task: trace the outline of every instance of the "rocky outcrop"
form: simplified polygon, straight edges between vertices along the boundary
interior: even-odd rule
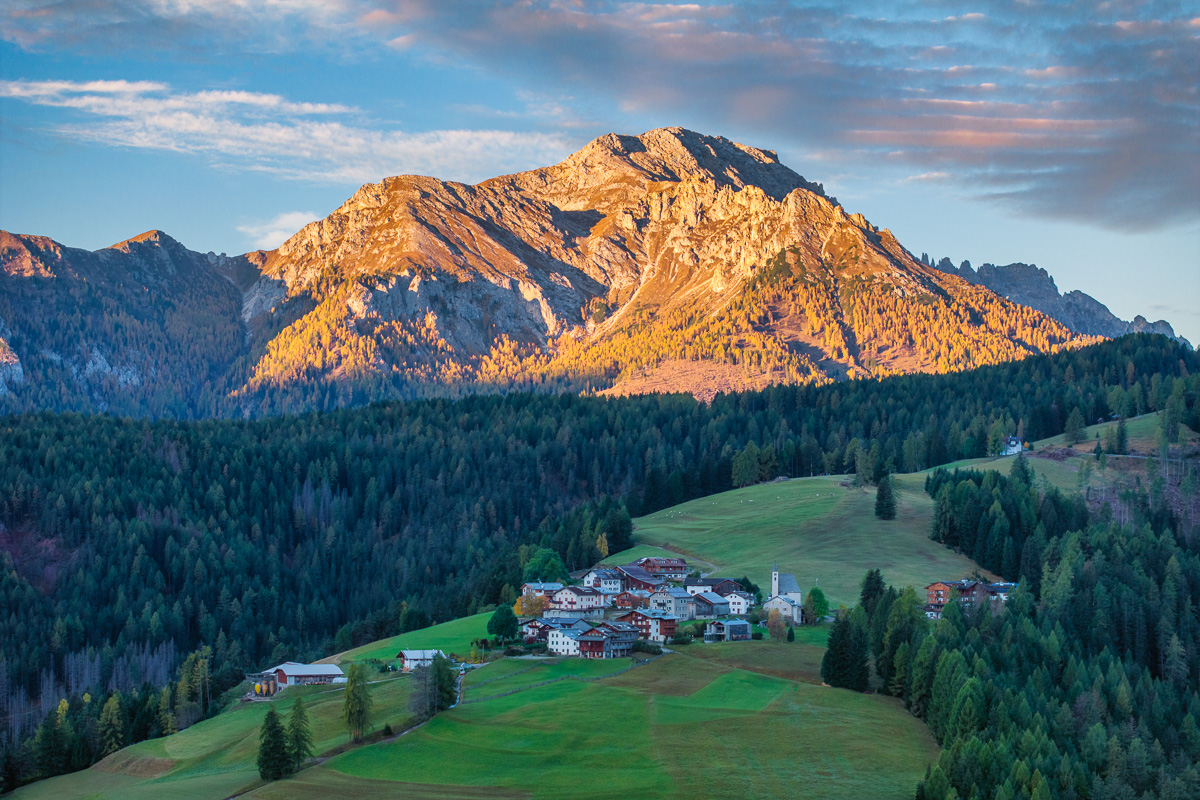
[[[1176,335],[1171,325],[1166,321],[1149,322],[1140,314],[1130,323],[1118,318],[1103,304],[1089,295],[1077,290],[1061,294],[1053,278],[1046,270],[1031,264],[1016,263],[1000,266],[984,263],[976,272],[967,262],[955,268],[946,258],[939,263],[939,268],[975,284],[981,285],[1014,302],[1034,308],[1058,320],[1075,332],[1112,338],[1131,333],[1159,333],[1190,345],[1183,337]]]
[[[627,391],[672,386],[704,395],[717,379],[726,387],[963,368],[1086,342],[1046,315],[1021,313],[984,286],[1088,331],[1101,331],[1086,294],[1061,296],[1045,272],[1026,266],[940,271],[913,257],[888,230],[878,228],[781,163],[775,153],[674,127],[632,136],[604,135],[556,165],[469,185],[419,176],[397,176],[363,186],[328,217],[305,226],[277,249],[232,256],[193,252],[159,230],[92,252],[63,247],[47,238],[0,233],[0,313],[20,335],[0,356],[9,395],[59,407],[170,414],[257,413],[397,396],[533,383],[600,390],[624,381]],[[370,389],[337,393],[352,380]]]

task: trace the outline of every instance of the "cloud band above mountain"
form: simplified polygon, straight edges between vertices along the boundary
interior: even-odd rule
[[[277,0],[265,4],[231,0],[165,0],[149,8],[118,2],[19,0],[5,19],[4,38],[30,48],[128,46],[299,49],[312,46],[353,49],[381,59],[412,50],[510,76],[546,92],[590,93],[628,114],[670,123],[672,115],[722,131],[756,131],[759,145],[796,149],[837,164],[884,164],[917,175],[936,175],[1023,212],[1129,229],[1147,229],[1200,217],[1199,19],[1173,3],[1012,2],[914,2],[814,3],[687,4],[541,0],[487,4],[457,0]],[[247,157],[261,150],[265,169],[288,172],[287,154],[308,158],[316,151],[302,143],[315,140],[330,151],[317,172],[324,176],[360,176],[376,164],[362,158],[363,145],[340,147],[336,140],[360,136],[367,145],[434,168],[443,163],[435,153],[467,135],[442,133],[409,136],[343,127],[345,123],[305,120],[279,130],[222,125],[216,136]],[[152,147],[172,137],[113,120],[97,138]],[[467,138],[488,153],[508,136],[486,131]],[[148,33],[165,25],[175,34],[165,41]],[[547,139],[518,139],[547,152]]]

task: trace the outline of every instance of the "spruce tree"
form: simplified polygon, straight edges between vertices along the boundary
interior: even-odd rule
[[[343,712],[343,718],[352,737],[355,742],[360,740],[364,731],[369,727],[372,707],[372,701],[365,668],[360,664],[352,664],[347,673],[347,681]]]
[[[892,476],[888,475],[879,480],[875,505],[875,516],[880,519],[889,520],[894,519],[896,515],[896,505],[893,488],[893,481]]]
[[[844,676],[846,672],[846,650],[849,622],[847,613],[843,612],[838,615],[832,627],[827,643],[827,648],[822,660],[821,675],[823,682],[834,687],[840,687],[844,685]]]
[[[62,773],[65,769],[67,755],[66,746],[56,714],[49,714],[39,728],[34,739],[34,748],[37,772],[42,778],[51,777]]]
[[[787,629],[786,642],[794,642],[795,640],[794,628],[790,624]]]
[[[291,765],[288,749],[287,738],[281,721],[272,703],[268,710],[260,730],[260,748],[257,760],[260,777],[264,780],[277,780],[289,774]]]
[[[287,735],[288,752],[293,772],[298,770],[313,756],[313,742],[303,698],[298,697],[289,715]]]
[[[869,636],[865,616],[857,608],[851,616],[849,632],[847,637],[845,687],[856,691],[865,692],[869,685],[870,665],[870,651]]]

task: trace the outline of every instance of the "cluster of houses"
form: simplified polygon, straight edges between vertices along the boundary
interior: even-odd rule
[[[689,577],[685,559],[648,557],[623,566],[598,566],[574,575],[581,583],[569,586],[551,582],[526,583],[521,587],[524,598],[545,598],[546,607],[539,617],[524,620],[521,629],[526,642],[546,641],[549,652],[561,655],[576,655],[587,658],[610,658],[630,655],[635,641],[666,642],[676,635],[680,623],[695,620],[714,620],[705,627],[705,642],[750,640],[751,624],[742,618],[755,607],[755,599],[739,582],[725,578]],[[780,574],[776,565],[772,573],[771,598],[762,605],[767,610],[779,610],[786,622],[798,625],[802,620],[803,595],[793,574]]]
[[[1009,594],[1018,584],[1005,582],[993,583],[970,579],[956,581],[938,581],[927,586],[927,602],[924,607],[925,615],[933,619],[940,619],[945,606],[956,595],[963,604],[982,605],[986,603],[996,609],[1002,608]]]

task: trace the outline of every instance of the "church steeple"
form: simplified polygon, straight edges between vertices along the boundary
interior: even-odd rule
[[[770,597],[774,597],[779,595],[779,574],[777,562],[774,562],[772,570],[771,581],[771,590]]]

